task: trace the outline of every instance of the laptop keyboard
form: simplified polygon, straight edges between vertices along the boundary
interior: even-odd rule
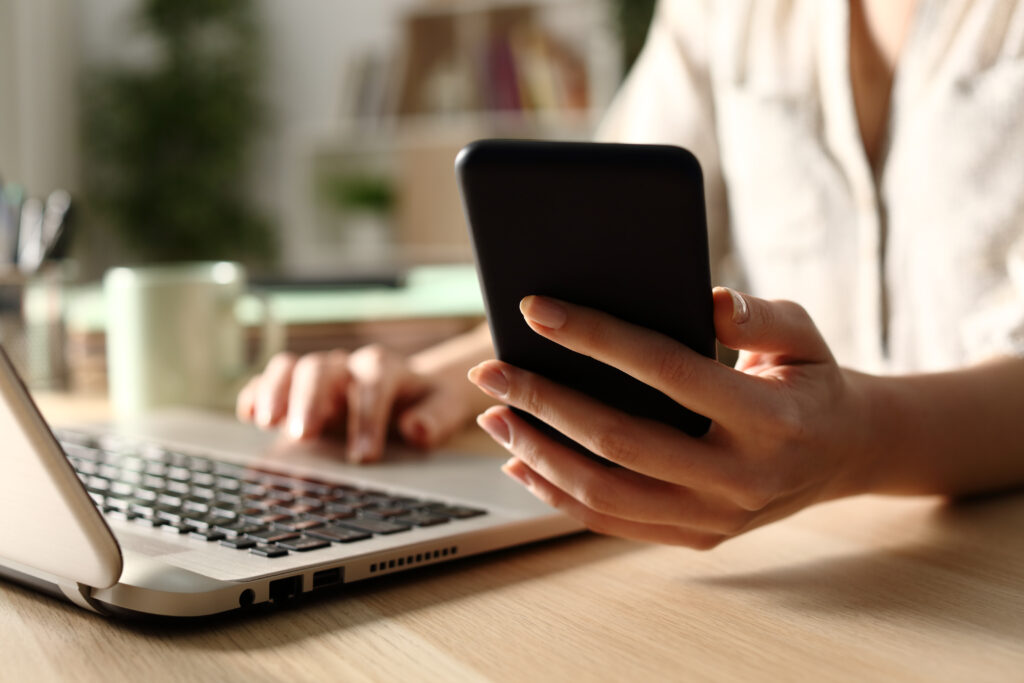
[[[198,454],[166,449],[156,445],[113,441],[75,432],[58,432],[58,439],[93,501],[104,514],[172,534],[187,535],[260,556],[272,558],[329,547],[336,543],[354,543],[380,535],[388,535],[480,516],[486,510],[391,494],[335,481],[292,476],[266,469],[240,466]]]

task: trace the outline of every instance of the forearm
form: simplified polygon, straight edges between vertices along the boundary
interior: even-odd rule
[[[875,437],[867,440],[866,462],[871,463],[868,490],[881,493],[962,495],[1024,486],[1024,358],[1002,358],[958,371],[897,377],[857,376],[871,404],[870,432]]]
[[[443,378],[456,386],[464,386],[470,410],[480,412],[494,402],[475,389],[465,377],[469,368],[492,357],[494,353],[489,330],[486,324],[482,324],[469,331],[419,352],[410,357],[410,367],[419,374]]]

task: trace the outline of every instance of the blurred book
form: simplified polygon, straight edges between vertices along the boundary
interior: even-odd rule
[[[518,112],[575,115],[588,110],[592,103],[586,61],[579,51],[544,25],[542,7],[531,3],[484,5],[475,9],[426,7],[414,10],[405,19],[403,41],[391,56],[367,53],[354,61],[343,87],[344,116],[359,119],[399,116],[432,116],[456,113]]]

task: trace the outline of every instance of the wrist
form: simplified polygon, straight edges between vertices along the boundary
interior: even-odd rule
[[[914,389],[914,384],[900,381],[898,377],[859,375],[858,378],[867,407],[861,447],[864,460],[863,493],[907,495],[935,492],[934,472],[930,471],[929,463],[922,461],[923,446],[927,440],[920,412],[922,398]]]
[[[850,411],[854,421],[849,439],[850,451],[848,458],[850,465],[846,489],[842,494],[847,496],[871,493],[883,493],[891,491],[898,472],[905,468],[899,459],[905,454],[900,445],[900,426],[905,420],[903,401],[895,386],[886,378],[842,369],[853,399],[854,408]]]

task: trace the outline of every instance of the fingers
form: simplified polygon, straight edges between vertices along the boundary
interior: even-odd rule
[[[777,400],[778,387],[774,381],[735,370],[693,351],[684,345],[655,331],[630,324],[598,311],[545,297],[527,296],[521,303],[521,310],[527,322],[535,332],[561,345],[615,367],[664,393],[679,403],[718,422],[734,426],[756,419],[771,419],[773,406]],[[760,348],[769,348],[782,359],[793,362],[819,362],[832,358],[819,333],[802,308],[790,302],[770,302],[739,294],[736,302],[746,303],[746,313],[740,305],[735,307],[737,322],[731,320],[734,300],[727,290],[718,295],[717,309],[727,310],[729,323],[719,320],[726,337],[743,348],[748,344]]]
[[[291,385],[292,373],[297,360],[295,354],[284,352],[273,356],[255,386],[250,390],[252,398],[252,417],[257,425],[265,429],[278,425],[287,412],[287,400]]]
[[[349,373],[347,367],[348,354],[343,351],[335,351],[307,354],[299,359],[294,367],[287,411],[287,428],[289,436],[295,439],[312,438],[320,435],[333,418],[340,414],[343,408]]]
[[[776,355],[775,363],[786,362],[806,363],[811,362],[824,362],[831,359],[831,352],[807,313],[802,307],[792,301],[768,301],[737,292],[728,288],[716,287],[713,291],[715,329],[717,338],[726,346],[735,349]]]
[[[717,422],[735,417],[738,410],[755,410],[770,399],[771,390],[761,379],[744,374],[693,351],[684,345],[660,333],[628,323],[598,311],[544,297],[528,296],[521,303],[521,310],[529,326],[537,333],[565,347],[615,367],[646,384],[658,389],[680,404]]]
[[[397,423],[399,432],[406,442],[418,448],[430,449],[438,445],[464,426],[466,419],[467,408],[465,399],[451,391],[439,390],[428,394],[400,415]]]
[[[646,476],[625,469],[607,467],[555,442],[532,427],[505,406],[490,408],[477,419],[480,426],[543,478],[591,510],[610,517],[649,524],[675,524],[711,532],[728,533],[735,531],[747,521],[743,511],[720,500],[699,496],[690,489]]]
[[[353,351],[348,364],[350,379],[347,389],[348,419],[348,456],[354,462],[367,462],[379,459],[383,452],[392,410],[400,392],[405,395],[415,395],[423,390],[422,382],[409,371],[403,358],[376,344]]]
[[[704,440],[693,439],[667,425],[626,415],[594,399],[534,374],[497,361],[488,361],[470,369],[469,378],[491,396],[530,413],[592,451],[634,472],[682,486],[694,487],[715,494],[732,495],[741,481],[739,463],[716,450]]]
[[[260,379],[258,375],[248,380],[240,391],[236,401],[236,415],[239,420],[247,422],[254,420],[255,400]]]
[[[547,480],[520,460],[514,457],[502,469],[506,474],[522,483],[536,497],[576,519],[593,531],[648,542],[678,545],[704,550],[711,549],[725,540],[726,536],[670,525],[648,524],[621,519],[598,512],[580,502]]]

